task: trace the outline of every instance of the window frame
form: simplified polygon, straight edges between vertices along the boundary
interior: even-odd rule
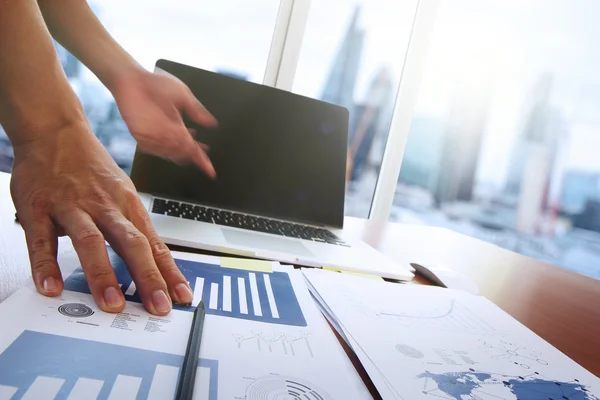
[[[263,82],[263,84],[292,92],[292,90],[307,23],[309,15],[310,5],[310,0],[281,0],[270,50]]]
[[[418,97],[421,82],[427,59],[436,16],[441,0],[419,0],[418,3],[398,89],[388,137],[385,147],[381,166],[368,219],[387,221],[389,218],[395,194],[411,124]]]
[[[436,15],[441,0],[418,0],[411,30],[411,34],[397,91],[392,119],[385,147],[381,166],[369,212],[368,219],[387,221],[389,218],[412,119],[418,96],[422,77],[428,53]],[[295,76],[310,10],[310,0],[281,0],[263,83],[283,90],[292,91]]]

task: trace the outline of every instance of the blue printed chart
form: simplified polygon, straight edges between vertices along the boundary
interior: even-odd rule
[[[176,259],[176,263],[188,281],[194,293],[194,306],[203,300],[208,314],[224,316],[277,324],[300,326],[307,325],[288,274],[284,272],[258,273],[226,268],[216,265]],[[110,259],[119,283],[127,301],[141,303],[140,296],[123,260],[108,247]],[[65,280],[65,289],[72,291],[84,293],[90,293],[83,271],[79,268]],[[193,307],[179,306],[175,305],[175,309],[186,311],[193,311]]]
[[[68,399],[90,399],[109,400],[148,399],[161,400],[174,398],[180,369],[184,357],[175,355],[122,346],[31,331],[24,331],[0,356],[0,399],[25,400]],[[218,360],[200,359],[195,386],[202,393],[195,393],[194,398],[206,400],[218,400]]]
[[[468,372],[458,372],[438,373],[424,372],[417,377],[425,380],[422,393],[434,399],[461,400],[466,399],[497,400],[600,400],[576,379],[568,382],[564,382],[548,379],[536,372],[525,376],[512,376],[481,371],[470,368]],[[498,388],[504,389],[504,394],[499,393]]]

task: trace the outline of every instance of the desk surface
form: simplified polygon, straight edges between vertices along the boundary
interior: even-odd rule
[[[345,222],[349,232],[398,261],[408,260],[414,262],[442,264],[467,275],[477,282],[481,293],[515,318],[596,375],[600,377],[600,282],[502,249],[492,245],[444,229],[347,218]],[[14,210],[9,192],[9,174],[0,173],[0,301],[4,300],[30,278],[29,266],[24,237],[21,227],[14,220]],[[420,278],[417,283],[428,283]]]

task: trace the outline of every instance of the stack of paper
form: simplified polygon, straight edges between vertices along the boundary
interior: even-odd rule
[[[553,347],[484,298],[463,292],[448,289],[381,282],[319,270],[303,270],[311,292],[332,324],[356,353],[381,395],[384,399],[425,400],[546,400],[550,399],[583,400],[600,400],[600,380]]]
[[[111,252],[111,261],[127,302],[125,310],[118,314],[107,314],[97,309],[75,255],[71,253],[62,253],[60,261],[65,279],[65,289],[59,297],[49,298],[39,295],[31,285],[20,290],[0,305],[0,400],[32,399],[37,400],[62,399],[151,399],[164,400],[173,398],[188,339],[194,307],[176,306],[168,316],[159,317],[148,314],[141,304],[137,289],[121,259]],[[262,265],[176,252],[176,262],[193,289],[195,305],[202,299],[207,310],[194,395],[194,399],[213,400],[309,399],[313,400],[370,399],[369,393],[309,294],[301,272],[269,262]]]

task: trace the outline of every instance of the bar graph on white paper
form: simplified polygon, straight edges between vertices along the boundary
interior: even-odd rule
[[[67,400],[80,400],[97,399],[103,386],[104,386],[104,382],[100,380],[91,379],[87,378],[79,378],[75,384],[68,397]]]
[[[265,273],[243,272],[219,268],[220,275],[216,280],[212,277],[196,278],[194,286],[190,283],[194,291],[194,306],[198,305],[200,300],[204,300],[207,313],[238,318],[251,319],[275,323],[295,325],[304,325],[304,320],[295,297],[291,298],[278,296],[272,282],[273,273]],[[236,272],[238,276],[233,275],[232,272]]]
[[[142,380],[140,377],[131,376],[123,375],[118,375],[113,385],[109,395],[108,400],[115,400],[136,399]]]
[[[122,346],[30,331],[24,331],[0,356],[0,400],[11,399],[38,400],[63,399],[68,400],[134,400],[140,398],[152,400],[174,399],[183,356],[162,353]],[[201,395],[195,393],[195,398],[210,400],[218,400],[218,364],[216,360],[200,359],[197,374],[197,382],[202,382]]]
[[[231,277],[227,275],[224,275],[223,278],[223,308],[222,306],[223,311],[230,312],[232,311],[232,305],[231,282]]]
[[[284,272],[260,273],[224,268],[219,265],[206,264],[184,260],[174,260],[188,281],[193,291],[193,299],[192,306],[197,306],[203,300],[207,314],[279,324],[299,326],[307,326],[288,274]],[[141,303],[136,287],[123,261],[109,248],[110,259],[126,300]],[[89,289],[82,270],[78,269],[65,280],[65,290],[89,293]],[[185,311],[194,311],[193,307],[174,305],[174,309]]]
[[[14,394],[17,392],[18,388],[16,387],[0,385],[0,399],[4,400],[6,399],[7,400],[13,398]]]
[[[37,376],[23,396],[21,400],[54,400],[65,381],[61,379],[51,377],[41,376]]]

